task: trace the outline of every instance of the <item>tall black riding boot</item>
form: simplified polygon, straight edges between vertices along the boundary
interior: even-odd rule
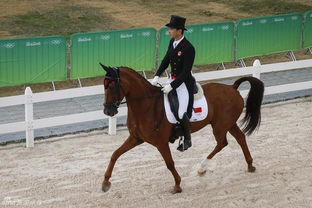
[[[183,143],[181,143],[177,149],[177,150],[182,151],[186,150],[190,147],[192,146],[191,138],[190,127],[190,122],[188,117],[186,113],[185,112],[181,121],[180,120],[181,124],[181,127],[182,125],[184,135],[184,139]]]

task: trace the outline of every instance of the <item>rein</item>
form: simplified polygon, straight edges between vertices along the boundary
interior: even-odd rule
[[[159,97],[161,95],[151,95],[153,96],[141,97],[129,100],[127,100],[119,103],[122,104],[129,103],[131,101],[132,102],[133,101],[137,101],[141,100],[148,99],[156,97]],[[163,87],[160,83],[156,83],[161,87]]]
[[[141,97],[134,99],[123,101],[119,103],[122,104],[129,103],[131,100],[131,102],[136,101],[147,99],[158,97],[161,95],[152,95],[154,96]]]
[[[125,104],[130,102],[144,100],[144,99],[148,99],[158,97],[160,96],[160,94],[156,95],[153,95],[145,97],[141,97],[129,100],[123,101],[120,100],[120,91],[124,89],[121,88],[119,72],[119,68],[117,66],[114,71],[115,71],[117,77],[105,76],[104,81],[104,88],[106,88],[105,79],[117,81],[117,85],[114,90],[118,93],[118,100],[114,102],[110,103],[102,104],[105,106],[113,106],[118,108],[121,104]],[[161,87],[163,87],[160,83],[156,83]]]

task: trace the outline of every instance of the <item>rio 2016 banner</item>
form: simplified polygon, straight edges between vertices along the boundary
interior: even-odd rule
[[[66,39],[62,36],[51,36],[49,37],[23,38],[4,40],[0,40],[0,86],[11,86],[25,84],[45,82],[66,80]]]
[[[296,13],[271,16],[241,19],[236,22],[223,22],[202,24],[188,25],[184,35],[195,46],[195,65],[202,65],[233,61],[239,59],[307,48],[312,48],[312,11],[308,11],[303,15]],[[108,66],[126,66],[138,71],[148,71],[156,69],[156,61],[159,65],[167,50],[170,38],[167,27],[161,28],[158,34],[159,39],[157,44],[157,31],[152,27],[120,30],[75,34],[71,36],[70,57],[70,79],[104,76],[104,72],[98,63],[101,62]],[[49,36],[47,37],[21,38],[16,39],[0,40],[0,87],[45,82],[67,80],[66,39],[62,36]],[[155,53],[158,45],[158,54]]]
[[[303,47],[306,48],[311,48],[312,46],[312,11],[309,11],[304,14],[305,19],[304,20],[304,25],[303,42],[304,40],[303,44]]]
[[[240,59],[250,57],[263,55],[288,51],[297,50],[301,49],[302,39],[302,15],[295,13],[293,14],[289,14],[272,16],[241,19],[237,21],[236,26],[236,59]]]
[[[155,69],[156,47],[156,30],[153,28],[136,28],[138,29],[122,30],[108,31],[93,33],[74,34],[71,38],[71,72],[70,79],[91,77],[105,75],[99,63],[100,62],[108,66],[126,66],[138,71],[146,70],[147,71]]]

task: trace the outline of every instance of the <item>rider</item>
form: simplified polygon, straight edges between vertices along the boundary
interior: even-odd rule
[[[159,76],[163,73],[170,63],[171,67],[171,72],[169,80],[169,84],[165,85],[161,90],[166,94],[168,94],[168,98],[170,102],[174,102],[180,105],[179,115],[175,114],[181,125],[183,130],[184,136],[184,143],[179,145],[178,150],[181,151],[187,150],[188,148],[192,146],[191,139],[189,118],[190,119],[192,115],[192,109],[194,100],[193,93],[194,93],[195,79],[192,75],[191,71],[193,64],[195,56],[195,49],[191,43],[185,38],[183,34],[186,29],[185,24],[186,18],[174,15],[172,15],[170,22],[166,25],[171,38],[166,54],[163,59],[151,83],[156,86],[158,82]],[[186,97],[180,97],[176,90],[182,90],[186,88],[188,96]],[[186,100],[187,105],[182,105],[181,100]],[[185,107],[182,110],[181,114],[181,108]]]

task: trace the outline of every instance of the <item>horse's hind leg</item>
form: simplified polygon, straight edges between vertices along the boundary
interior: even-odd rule
[[[240,129],[237,125],[236,123],[229,131],[231,135],[235,138],[241,147],[245,158],[248,165],[248,170],[249,172],[253,172],[257,169],[252,165],[253,160],[252,158],[249,150],[247,144],[245,137],[245,135]]]
[[[214,155],[221,151],[224,147],[228,144],[226,136],[227,131],[223,128],[221,128],[213,127],[213,133],[217,142],[217,144],[212,152],[208,155],[206,159],[202,161],[200,167],[198,171],[198,174],[201,175],[205,174],[208,166],[209,161],[214,157]]]
[[[104,180],[102,184],[102,190],[105,192],[109,190],[111,184],[109,181],[110,178],[115,164],[118,158],[124,153],[128,151],[134,147],[138,145],[143,143],[143,141],[135,138],[130,135],[126,141],[116,150],[114,152],[111,157],[111,159],[107,168],[104,176]]]
[[[182,188],[180,186],[181,178],[175,168],[174,162],[172,157],[170,149],[168,143],[167,143],[158,147],[157,147],[163,158],[165,162],[167,167],[171,172],[173,176],[175,181],[175,185],[173,191],[170,193],[174,193],[173,194],[182,192]]]

